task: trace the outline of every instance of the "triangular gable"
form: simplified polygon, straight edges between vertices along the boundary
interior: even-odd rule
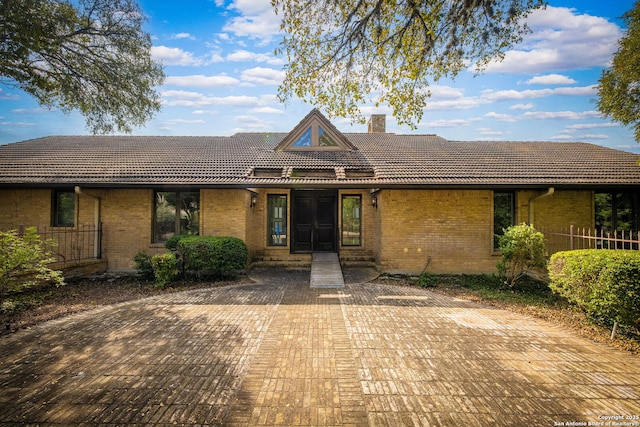
[[[323,115],[317,109],[313,109],[275,148],[276,151],[299,151],[303,150],[312,151],[335,150],[358,150],[355,146],[349,142],[345,136]]]

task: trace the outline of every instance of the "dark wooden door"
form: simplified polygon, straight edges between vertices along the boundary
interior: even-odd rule
[[[337,193],[333,191],[294,191],[293,196],[293,252],[331,252],[336,250],[337,222]]]

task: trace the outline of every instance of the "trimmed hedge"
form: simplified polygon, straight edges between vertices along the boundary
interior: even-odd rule
[[[611,324],[615,322],[636,328],[640,327],[640,251],[610,250],[600,250],[594,249],[560,252],[553,254],[550,260],[548,271],[551,279],[550,285],[551,289],[575,303],[585,311],[588,316],[597,321]]]
[[[248,256],[248,250],[246,244],[240,239],[232,237],[218,236],[191,236],[180,239],[177,244],[176,251],[182,258],[184,269],[185,271],[199,275],[206,274],[212,274],[221,277],[232,277],[239,271],[244,269],[246,265]]]

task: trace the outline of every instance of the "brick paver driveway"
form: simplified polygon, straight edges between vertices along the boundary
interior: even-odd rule
[[[342,289],[309,289],[307,272],[280,273],[262,275],[261,283],[191,291],[122,304],[57,320],[0,340],[0,425],[8,425],[330,425],[434,425],[457,426],[512,425],[640,425],[640,359],[581,339],[567,332],[528,317],[415,288],[353,283]]]

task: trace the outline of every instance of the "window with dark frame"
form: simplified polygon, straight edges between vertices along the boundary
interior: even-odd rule
[[[342,246],[359,246],[363,243],[361,241],[362,205],[362,199],[361,195],[342,195]]]
[[[505,235],[503,230],[515,224],[515,194],[512,192],[494,192],[493,202],[494,200],[494,234],[493,245],[494,249],[499,249],[499,236]]]
[[[75,227],[75,204],[76,196],[74,191],[68,190],[55,190],[53,194],[52,219],[52,227]]]
[[[267,238],[268,246],[287,246],[287,196],[278,194],[269,194],[267,197],[267,208],[268,212],[267,217]]]
[[[199,200],[200,196],[199,192],[193,192],[189,191],[181,192],[172,192],[156,191],[154,197],[153,242],[158,243],[164,242],[175,235],[199,235],[200,204]]]
[[[597,192],[595,195],[595,222],[597,230],[606,232],[621,231],[630,231],[637,232],[640,228],[640,195],[630,192]]]

